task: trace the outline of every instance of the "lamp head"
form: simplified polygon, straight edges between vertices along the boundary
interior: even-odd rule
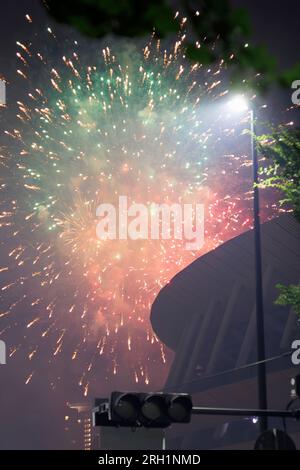
[[[231,111],[235,113],[242,113],[248,110],[249,108],[249,106],[245,96],[241,95],[236,95],[228,102],[228,106]]]

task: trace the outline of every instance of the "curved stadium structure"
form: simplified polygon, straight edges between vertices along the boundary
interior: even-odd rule
[[[204,406],[245,407],[257,408],[256,359],[256,340],[254,242],[253,230],[251,230],[227,242],[201,257],[175,276],[170,283],[161,290],[152,306],[151,317],[152,326],[158,337],[176,353],[165,386],[166,390],[188,392],[193,394],[195,403]],[[290,398],[290,379],[296,372],[292,364],[290,354],[292,341],[300,338],[300,326],[293,308],[274,305],[278,293],[276,284],[298,284],[300,279],[300,225],[291,214],[285,214],[261,226],[264,300],[265,333],[269,408],[285,408]],[[190,432],[182,434],[180,428],[173,430],[173,442],[182,448],[251,448],[255,434],[252,426],[245,431],[245,423],[233,418],[225,421],[230,424],[224,434],[224,417],[202,417],[196,433],[191,424]]]

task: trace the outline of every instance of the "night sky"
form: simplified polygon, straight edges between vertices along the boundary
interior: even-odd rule
[[[64,428],[64,418],[67,401],[76,402],[82,400],[82,394],[73,384],[74,370],[61,361],[57,375],[61,378],[53,391],[49,386],[49,382],[45,380],[46,369],[36,376],[34,382],[25,387],[24,380],[23,361],[17,359],[12,361],[8,360],[7,366],[0,366],[0,378],[1,382],[0,397],[0,449],[57,449],[70,447]],[[257,2],[235,0],[233,4],[247,7],[251,15],[254,32],[253,36],[255,43],[264,43],[277,58],[281,68],[289,67],[299,60],[299,50],[298,52],[300,5],[299,1],[274,2],[270,0],[264,0]],[[25,23],[24,18],[25,14],[30,14],[39,26],[53,24],[53,20],[48,18],[46,11],[37,0],[11,0],[1,4],[0,27],[0,74],[6,77],[9,83],[7,90],[7,101],[9,107],[22,93],[20,86],[20,81],[16,79],[16,41],[23,37],[28,27]],[[284,90],[272,89],[267,99],[271,112],[275,109],[279,116],[281,110],[290,105],[291,89]],[[70,34],[70,28],[60,25],[56,27],[67,36]],[[0,116],[1,136],[2,141],[3,116]],[[6,252],[8,246],[1,246],[1,254]],[[123,374],[120,387],[126,382]],[[11,118],[9,108],[6,115]]]

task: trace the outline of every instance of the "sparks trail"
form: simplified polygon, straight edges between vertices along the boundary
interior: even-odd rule
[[[18,76],[26,88],[26,98],[18,100],[17,120],[19,124],[6,130],[10,142],[5,161],[7,172],[2,192],[6,197],[0,219],[9,250],[6,266],[0,267],[5,281],[2,286],[3,332],[17,327],[20,337],[12,348],[11,355],[24,354],[29,361],[26,385],[34,379],[33,364],[36,370],[46,361],[50,372],[61,358],[77,364],[78,382],[85,396],[100,368],[106,367],[106,381],[125,368],[129,382],[147,384],[166,372],[167,355],[152,331],[148,318],[151,305],[159,289],[196,257],[251,226],[251,202],[246,194],[251,188],[251,169],[247,167],[248,158],[241,153],[238,139],[229,155],[228,142],[235,133],[239,136],[247,121],[233,129],[220,112],[210,115],[205,104],[206,99],[216,102],[228,93],[222,79],[224,61],[210,71],[199,65],[190,66],[184,59],[184,33],[168,51],[153,37],[141,53],[129,51],[118,55],[106,47],[92,55],[92,63],[86,63],[87,51],[75,42],[71,45],[59,40],[51,28],[47,28],[47,47],[39,50],[38,45],[44,41],[17,41]],[[182,203],[201,203],[205,205],[205,244],[202,251],[193,253],[185,250],[185,240],[98,240],[96,234],[96,206],[102,202],[116,204],[119,195],[127,195],[131,202]],[[266,204],[265,219],[276,211],[276,205]],[[49,352],[47,362],[40,350]]]

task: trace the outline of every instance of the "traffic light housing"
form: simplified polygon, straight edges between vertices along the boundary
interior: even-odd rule
[[[162,428],[170,426],[170,421],[168,417],[167,408],[167,400],[165,395],[158,393],[150,393],[148,394],[141,394],[140,399],[139,422],[146,427],[158,427]]]
[[[138,419],[138,414],[140,403],[139,394],[135,393],[121,392],[112,392],[109,405],[109,411],[110,419],[114,422],[124,426],[135,426]]]
[[[189,423],[191,419],[191,414],[193,406],[191,397],[187,394],[170,394],[167,396],[168,400],[168,414],[172,422],[181,423]]]
[[[174,423],[190,423],[193,405],[190,395],[181,393],[171,393],[167,394],[162,392],[156,393],[120,392],[113,392],[109,400],[97,399],[94,405],[101,405],[94,409],[94,425],[107,426],[137,427],[160,428],[165,428]]]

